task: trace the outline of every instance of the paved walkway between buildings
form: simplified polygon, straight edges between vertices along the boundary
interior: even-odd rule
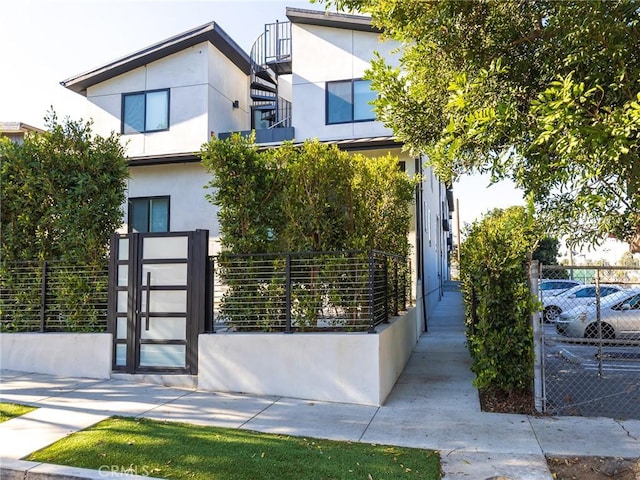
[[[67,378],[20,372],[2,371],[0,401],[34,405],[41,408],[21,417],[0,424],[1,478],[108,478],[107,473],[21,461],[23,457],[73,432],[87,427],[111,415],[123,415],[244,429],[272,433],[432,449],[440,451],[445,480],[469,479],[474,480],[503,477],[515,480],[547,480],[551,478],[544,455],[563,456],[597,455],[635,458],[640,456],[640,420],[623,421],[603,418],[531,416],[481,412],[477,393],[472,384],[471,360],[465,345],[463,306],[460,293],[450,284],[429,320],[428,332],[421,336],[409,361],[383,407],[322,402],[279,397],[270,397],[208,392],[110,380]]]

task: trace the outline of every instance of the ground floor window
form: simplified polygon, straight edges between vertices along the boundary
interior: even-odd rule
[[[170,196],[160,196],[158,197],[148,197],[130,198],[128,204],[128,224],[129,232],[147,233],[148,232],[169,232],[169,226]]]

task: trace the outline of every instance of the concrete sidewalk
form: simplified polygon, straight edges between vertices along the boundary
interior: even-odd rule
[[[477,393],[472,384],[471,360],[465,345],[464,319],[460,292],[448,288],[429,321],[429,332],[422,335],[407,365],[383,407],[321,402],[279,397],[260,397],[236,394],[215,393],[111,380],[92,380],[3,371],[0,400],[39,406],[40,410],[0,424],[0,456],[2,460],[2,478],[29,478],[24,473],[49,475],[42,478],[107,478],[107,473],[35,464],[16,460],[69,434],[115,414],[302,436],[433,449],[440,451],[445,480],[484,479],[501,476],[512,479],[551,479],[544,455],[639,457],[640,453],[640,420],[621,421],[605,418],[561,417],[539,417],[481,412]]]

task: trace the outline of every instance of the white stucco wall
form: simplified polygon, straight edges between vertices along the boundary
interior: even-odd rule
[[[169,129],[165,131],[122,135],[128,156],[146,156],[199,151],[202,144],[208,141],[212,132],[245,129],[249,121],[249,98],[248,77],[210,43],[204,42],[88,88],[87,97],[90,103],[89,115],[93,119],[95,132],[104,135],[121,131],[122,94],[159,89],[170,89]],[[238,100],[239,108],[232,108],[233,100]]]
[[[359,333],[302,333],[288,334],[256,333],[220,333],[199,335],[199,360],[198,389],[222,392],[241,392],[262,395],[277,395],[315,400],[374,405],[382,405],[403,369],[417,341],[418,319],[415,309],[411,309],[407,314],[393,319],[390,324],[379,326],[377,334]]]
[[[447,237],[449,232],[443,229],[442,218],[448,215],[446,199],[446,187],[439,182],[432,169],[426,164],[426,159],[422,158],[423,166],[422,199],[423,220],[422,226],[424,265],[423,291],[426,298],[426,311],[427,315],[442,297],[442,283],[448,279],[449,274],[447,264]]]
[[[369,67],[375,50],[387,56],[393,61],[391,51],[395,44],[391,42],[380,43],[378,34],[334,28],[299,24],[293,24],[292,28],[293,88],[293,115],[296,131],[296,139],[301,140],[308,138],[337,139],[391,135],[391,130],[386,128],[379,122],[360,122],[331,125],[326,125],[325,98],[325,86],[327,81],[354,79],[361,78]]]
[[[211,177],[200,163],[182,163],[175,164],[148,166],[139,166],[130,168],[130,178],[127,182],[127,194],[129,198],[170,195],[170,231],[187,231],[199,229],[209,230],[210,246],[210,255],[218,252],[219,225],[217,219],[217,208],[204,197],[210,190],[203,188],[209,181]],[[125,205],[124,225],[128,222],[128,213]]]
[[[74,377],[99,378],[109,378],[112,364],[112,335],[107,333],[1,333],[0,338],[0,368],[10,370]]]
[[[236,67],[232,62],[213,46],[209,43],[208,54],[208,115],[209,135],[223,132],[247,130],[250,126],[250,117],[251,113],[249,93],[249,77]],[[238,107],[234,109],[233,104],[237,99]]]
[[[96,132],[105,135],[112,131],[121,132],[122,94],[168,88],[170,92],[169,129],[165,131],[122,135],[128,156],[139,156],[196,151],[208,137],[207,110],[207,78],[208,43],[204,42],[88,88],[87,97],[91,104],[90,115],[94,119]]]

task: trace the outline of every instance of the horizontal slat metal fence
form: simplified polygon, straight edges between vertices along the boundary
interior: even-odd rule
[[[8,262],[0,264],[0,332],[102,332],[106,330],[107,320],[108,264],[86,265],[57,261],[46,261],[42,262]]]
[[[541,265],[538,296],[542,309],[537,327],[541,333],[542,399],[543,412],[558,415],[599,416],[623,419],[640,419],[640,269],[632,267],[595,266],[567,267]],[[572,282],[579,283],[571,290],[561,291]]]
[[[406,260],[398,256],[382,252],[345,251],[324,253],[293,253],[250,255],[221,255],[211,258],[213,271],[213,330],[282,332],[311,331],[364,331],[375,332],[375,327],[408,308],[411,303],[410,269]]]

